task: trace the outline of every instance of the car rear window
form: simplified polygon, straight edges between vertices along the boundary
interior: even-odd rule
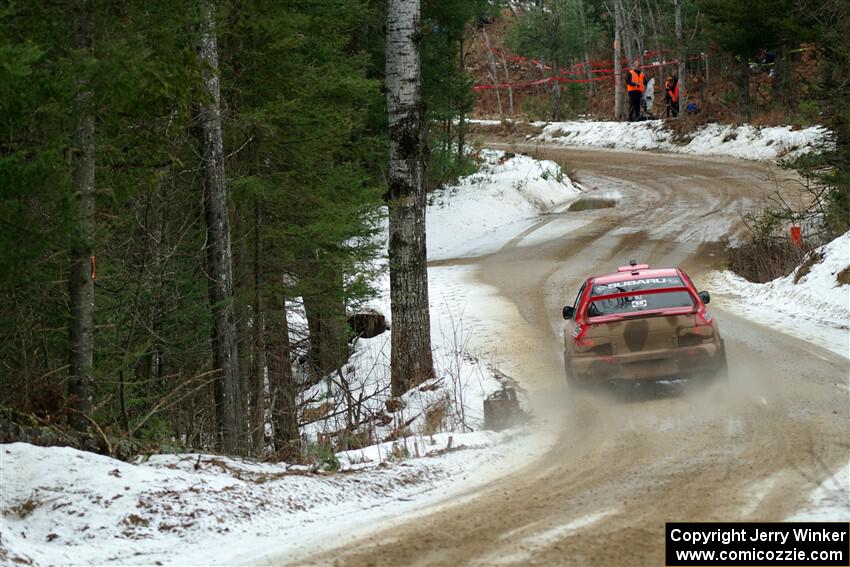
[[[688,291],[670,291],[642,295],[638,294],[607,299],[591,300],[587,310],[587,316],[592,317],[630,313],[659,309],[666,309],[682,307],[693,307],[695,302]]]
[[[591,293],[591,297],[599,296],[622,292],[641,291],[664,288],[685,287],[682,279],[678,276],[667,276],[663,277],[657,277],[625,280],[602,284],[594,284]]]

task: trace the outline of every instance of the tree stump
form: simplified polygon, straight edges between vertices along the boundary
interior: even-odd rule
[[[368,309],[360,312],[354,313],[348,316],[347,322],[353,337],[367,338],[373,338],[385,332],[389,327],[386,321],[386,317],[379,311],[372,309]]]
[[[520,407],[514,388],[503,388],[502,390],[490,395],[483,403],[484,407],[484,429],[495,431],[500,431],[511,427],[517,425],[523,421],[524,414]]]

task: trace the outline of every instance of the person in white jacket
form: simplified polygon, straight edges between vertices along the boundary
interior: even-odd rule
[[[655,79],[651,77],[647,82],[643,95],[643,107],[646,113],[651,115],[652,108],[654,100],[654,91]]]

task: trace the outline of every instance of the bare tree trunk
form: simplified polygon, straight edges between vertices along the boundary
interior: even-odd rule
[[[552,87],[552,107],[551,120],[554,122],[558,122],[561,118],[561,83],[554,76]]]
[[[271,337],[271,354],[269,358],[269,368],[272,409],[272,419],[275,451],[279,458],[290,461],[298,458],[300,453],[300,441],[296,405],[296,394],[291,362],[289,332],[285,297],[281,299],[281,304],[273,318],[273,327]]]
[[[652,25],[656,52],[660,60],[664,60],[661,56],[661,49],[659,37],[660,35],[658,21],[652,9],[650,1],[646,0],[647,11]],[[657,68],[657,84],[663,86],[665,82],[664,71],[664,67],[660,65]]]
[[[621,44],[622,40],[621,27],[621,11],[619,1],[614,1],[614,40],[613,59],[614,81],[614,120],[620,120],[623,115],[623,80],[621,64]]]
[[[498,85],[498,68],[491,47],[488,35],[485,29],[482,26],[482,34],[484,38],[490,67],[489,72],[493,85]],[[501,97],[498,86],[493,90],[495,91],[500,119],[504,123],[505,117],[501,100]]]
[[[461,107],[459,114],[458,126],[457,130],[458,134],[458,146],[457,150],[458,160],[462,162],[465,156],[465,150],[466,118],[464,110]],[[459,69],[465,69],[464,35],[462,34],[459,41]]]
[[[774,109],[793,109],[791,87],[792,83],[789,71],[790,69],[790,62],[787,56],[787,50],[785,45],[780,45],[776,50],[776,54],[773,67],[773,73],[771,89],[771,98]]]
[[[750,120],[751,116],[750,85],[750,69],[747,54],[741,55],[741,63],[739,68],[738,83],[739,92],[738,99],[739,112],[745,120]]]
[[[594,74],[592,73],[593,67],[590,61],[589,55],[586,50],[584,53],[584,60],[585,64],[582,67],[585,78],[590,80],[587,84],[588,88],[587,92],[588,96],[588,104],[591,99],[596,93],[596,82],[592,80],[594,78]]]
[[[220,93],[214,0],[202,0],[200,4],[203,30],[199,51],[204,68],[204,85],[209,97],[200,107],[202,170],[205,213],[207,228],[207,261],[209,300],[214,320],[212,334],[213,366],[221,372],[214,386],[218,430],[222,450],[229,454],[238,454],[243,450],[240,381],[238,366],[237,332],[233,300],[234,295],[230,225],[228,214],[228,198],[225,176],[220,107]]]
[[[262,297],[263,282],[262,245],[261,236],[262,214],[259,200],[255,199],[254,206],[254,305],[253,314],[254,350],[251,389],[251,423],[254,451],[259,454],[265,445],[265,375],[267,366],[265,336],[265,315]]]
[[[312,272],[319,275],[318,279],[322,287],[313,293],[303,295],[304,308],[308,324],[310,348],[309,355],[313,377],[316,382],[324,376],[333,372],[345,363],[348,358],[346,308],[343,295],[343,273],[335,267],[322,264],[318,261],[307,265]]]
[[[510,81],[509,70],[506,60],[503,53],[501,53],[501,61],[504,69],[506,81],[508,85],[507,89],[509,97],[509,115],[513,118],[514,110],[514,102],[512,88],[510,85]]]
[[[686,87],[686,61],[687,57],[682,32],[681,4],[681,0],[674,0],[675,4],[675,30],[677,46],[678,72],[679,106],[679,112],[678,117],[681,118],[685,115],[687,111],[688,95]]]
[[[636,58],[634,51],[634,34],[627,10],[623,0],[615,0],[616,8],[619,14],[619,21],[621,45],[629,66]]]
[[[94,337],[94,260],[92,254],[95,217],[95,197],[94,193],[95,169],[94,115],[91,106],[93,96],[87,70],[84,70],[77,81],[76,88],[77,120],[74,137],[74,150],[72,154],[74,195],[77,205],[78,228],[71,247],[71,263],[69,275],[69,288],[71,317],[69,326],[70,342],[70,364],[68,388],[69,402],[72,413],[69,418],[70,427],[78,431],[84,431],[89,428],[92,404],[92,381]],[[94,20],[91,0],[76,0],[74,8],[74,37],[75,45],[87,59],[93,56]]]
[[[419,46],[420,38],[420,0],[388,0],[386,55],[386,77],[389,132],[389,169],[387,198],[389,206],[389,254],[392,324],[391,376],[392,394],[397,396],[434,376],[430,336],[425,219],[425,168],[427,161],[427,147],[424,109],[422,103]]]

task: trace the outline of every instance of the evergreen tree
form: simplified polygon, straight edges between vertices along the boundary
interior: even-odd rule
[[[224,47],[224,96],[230,109],[225,128],[233,154],[232,167],[237,214],[250,220],[250,236],[262,257],[252,265],[252,277],[241,279],[253,282],[254,325],[265,322],[266,336],[254,345],[264,345],[264,354],[256,351],[252,406],[256,421],[262,401],[257,377],[260,358],[268,358],[275,445],[281,457],[289,458],[297,453],[299,441],[294,411],[296,394],[306,384],[295,384],[290,362],[289,330],[285,319],[285,301],[302,298],[310,324],[311,371],[314,381],[339,367],[348,357],[347,311],[371,294],[377,248],[373,238],[379,217],[380,191],[369,164],[377,161],[378,141],[367,129],[370,112],[380,98],[377,81],[367,78],[371,58],[358,42],[357,33],[373,14],[365,2],[338,1],[313,4],[300,2],[251,2],[232,6],[226,19],[230,24],[229,40]]]

